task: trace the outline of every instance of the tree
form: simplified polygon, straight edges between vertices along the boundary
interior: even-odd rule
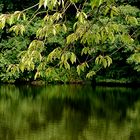
[[[34,79],[41,77],[44,77],[49,80],[51,79],[54,80],[59,81],[61,77],[61,70],[63,74],[65,68],[67,72],[71,70],[71,68],[76,68],[78,75],[84,74],[88,79],[94,75],[103,68],[109,67],[112,63],[113,55],[117,53],[119,54],[123,51],[127,52],[128,56],[128,63],[136,63],[135,67],[140,63],[138,34],[139,28],[139,23],[140,11],[138,8],[128,5],[118,4],[113,0],[84,0],[86,1],[78,0],[40,0],[38,3],[22,11],[16,11],[11,14],[1,14],[0,19],[0,28],[3,29],[10,27],[9,31],[13,34],[17,36],[21,35],[25,36],[27,31],[29,33],[29,27],[33,22],[38,20],[38,26],[36,29],[36,36],[33,36],[33,40],[31,40],[29,47],[23,51],[18,55],[19,63],[11,64],[8,69],[8,72],[15,74],[19,74],[29,71],[34,73]],[[37,7],[35,12],[31,15],[27,10]]]

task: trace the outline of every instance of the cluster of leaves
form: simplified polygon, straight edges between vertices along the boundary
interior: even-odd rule
[[[19,77],[19,73],[16,72],[16,68],[15,70],[13,66],[13,73],[7,72],[8,66],[12,64],[14,65],[18,63],[19,63],[19,59],[17,59],[17,54],[19,54],[22,50],[26,48],[26,47],[29,43],[29,39],[25,38],[24,38],[21,36],[17,37],[15,37],[9,38],[5,40],[2,40],[0,44],[0,51],[1,49],[0,58],[0,79],[3,81],[7,81],[11,82],[10,81],[15,79]]]
[[[78,75],[84,74],[86,78],[90,78],[103,68],[110,67],[113,62],[114,57],[112,56],[115,54],[120,54],[122,51],[129,55],[127,56],[129,64],[137,61],[135,66],[139,63],[139,59],[136,58],[139,57],[139,52],[137,52],[139,44],[138,38],[139,38],[138,32],[140,24],[140,11],[138,8],[127,5],[117,5],[115,0],[90,0],[86,1],[76,0],[39,0],[39,3],[33,6],[22,11],[16,11],[12,14],[0,14],[0,28],[4,30],[6,26],[10,26],[9,31],[18,35],[25,36],[26,32],[30,32],[28,26],[32,26],[33,20],[38,19],[39,14],[41,18],[39,19],[40,23],[36,28],[36,33],[31,41],[28,48],[23,50],[20,54],[18,58],[20,58],[18,62],[9,66],[8,71],[10,71],[14,74],[15,73],[23,73],[27,71],[34,73],[34,79],[41,77],[47,79],[56,75],[61,75],[61,69],[66,68],[65,72],[71,71],[71,67],[74,67],[77,71]],[[36,7],[37,5],[38,7],[31,17],[27,16],[29,9]],[[68,18],[69,13],[73,15],[69,20]],[[59,78],[54,78],[57,82]]]

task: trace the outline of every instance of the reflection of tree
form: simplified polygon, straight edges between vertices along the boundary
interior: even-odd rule
[[[56,123],[54,122],[59,122],[62,118],[64,106],[63,105],[63,101],[59,99],[55,98],[52,99],[47,101],[45,106],[45,103],[43,109],[44,109],[44,113],[46,120],[46,121],[50,122],[54,123],[52,122]]]
[[[98,117],[102,117],[108,119],[116,120],[117,122],[122,120],[126,118],[127,108],[132,107],[133,107],[134,104],[140,97],[139,91],[133,89],[127,88],[100,88],[100,87],[96,89],[96,93],[94,98],[92,102],[93,106],[93,112],[96,111],[96,115],[98,115]]]
[[[127,114],[127,119],[130,124],[131,122],[131,127],[130,140],[139,140],[140,138],[140,101],[137,101],[134,106],[134,108],[128,109]]]
[[[93,138],[97,140],[101,140],[110,139],[119,140],[123,138],[123,140],[134,139],[140,139],[140,120],[138,116],[140,116],[140,100],[139,90],[134,89],[122,88],[104,88],[98,87],[93,90],[90,86],[70,85],[63,86],[58,86],[36,87],[26,86],[22,87],[8,86],[1,86],[0,89],[0,139],[5,140],[10,140],[21,139],[23,138],[27,140],[46,140],[52,140],[92,140]]]

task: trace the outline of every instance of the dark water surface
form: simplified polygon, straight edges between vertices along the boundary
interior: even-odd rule
[[[27,86],[19,86],[17,87],[13,85],[1,85],[0,88],[0,140],[140,140],[140,90],[139,88],[99,87],[93,88],[89,85],[67,85],[47,86],[43,87]]]

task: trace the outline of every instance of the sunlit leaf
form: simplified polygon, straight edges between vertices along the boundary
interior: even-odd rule
[[[95,75],[96,75],[95,71],[89,71],[91,72],[87,73],[86,78],[88,78],[88,79],[94,76]]]

